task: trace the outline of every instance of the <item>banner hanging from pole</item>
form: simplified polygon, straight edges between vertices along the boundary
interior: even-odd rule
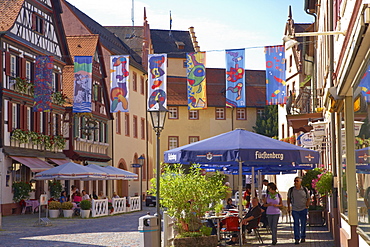
[[[92,56],[74,56],[74,93],[73,112],[80,113],[90,113],[92,110],[92,103],[91,99],[92,89]]]
[[[129,56],[118,55],[114,56],[111,56],[110,63],[111,75],[111,79],[110,83],[111,87],[110,96],[110,101],[111,105],[110,110],[111,113],[120,112],[128,112],[129,102]]]
[[[206,67],[205,69],[206,61],[206,56],[205,52],[198,52],[194,53],[187,53],[187,81],[188,103],[188,110],[194,110],[205,109],[207,108],[206,89]]]
[[[166,108],[167,106],[167,54],[148,54],[148,74],[149,72],[148,79],[148,110],[152,109],[155,105],[158,102]]]
[[[245,94],[245,69],[244,71],[245,65],[245,49],[235,49],[233,50],[226,50],[226,99],[226,107],[231,108],[241,107],[245,107],[246,103]]]
[[[51,110],[52,100],[52,91],[53,63],[54,59],[53,56],[36,56],[35,68],[34,89],[34,101],[33,112],[47,112]]]
[[[284,46],[281,45],[277,46],[265,46],[266,70],[266,105],[271,105],[282,104],[286,103],[286,90],[285,59],[285,55]]]

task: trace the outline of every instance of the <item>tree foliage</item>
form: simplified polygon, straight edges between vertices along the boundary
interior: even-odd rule
[[[178,227],[180,231],[192,231],[199,230],[201,223],[201,217],[205,216],[206,211],[212,210],[209,205],[215,205],[225,198],[227,189],[223,182],[224,176],[218,172],[211,175],[208,174],[202,175],[201,169],[197,166],[190,167],[190,169],[186,171],[180,164],[172,165],[166,165],[162,166],[162,174],[160,180],[160,202],[156,201],[162,206],[166,208],[168,215],[176,218],[178,223],[182,224],[182,227]],[[156,194],[156,180],[154,177],[151,181],[152,188],[149,192],[152,194]]]
[[[253,126],[254,131],[259,134],[270,137],[274,137],[278,135],[278,110],[277,105],[267,105],[269,106],[265,106],[263,116],[258,115],[257,118],[256,122],[256,126]]]

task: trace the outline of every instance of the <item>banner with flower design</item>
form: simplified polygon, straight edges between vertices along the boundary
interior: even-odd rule
[[[230,108],[241,107],[245,107],[245,76],[244,78],[245,72],[244,73],[245,63],[245,49],[235,49],[233,50],[226,50],[226,99],[226,107]]]
[[[52,92],[53,60],[54,60],[53,56],[36,56],[35,68],[34,89],[34,101],[33,112],[47,112],[51,110],[52,100]]]
[[[167,54],[149,54],[148,57],[148,110],[153,108],[157,102],[167,108]]]
[[[188,110],[194,110],[205,109],[207,108],[206,87],[206,67],[205,69],[206,61],[206,52],[196,52],[194,53],[187,53],[187,81],[188,103]]]
[[[285,59],[285,53],[283,44],[278,46],[265,46],[266,70],[266,105],[270,105],[283,104],[286,102],[286,90]]]
[[[111,85],[110,100],[111,104],[110,111],[111,113],[118,112],[128,112],[129,92],[128,88],[129,84],[129,56],[117,55],[115,56],[111,56],[110,64],[111,72]]]

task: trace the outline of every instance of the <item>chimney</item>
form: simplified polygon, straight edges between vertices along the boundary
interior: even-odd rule
[[[193,45],[194,48],[196,52],[199,52],[200,50],[200,46],[198,44],[197,37],[195,35],[194,27],[189,27],[189,31]]]

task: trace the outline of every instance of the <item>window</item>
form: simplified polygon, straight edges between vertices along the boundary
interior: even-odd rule
[[[177,148],[178,146],[178,136],[169,136],[168,139],[168,149],[170,149]]]
[[[125,113],[125,135],[128,136],[130,135],[130,130],[129,125],[130,127],[129,114],[127,113]]]
[[[32,112],[30,107],[27,107],[26,120],[26,128],[27,130],[31,130],[31,126],[32,116],[31,118]]]
[[[17,61],[16,56],[12,55],[10,57],[10,72],[12,77],[17,77]]]
[[[189,144],[196,142],[200,141],[199,140],[199,136],[189,136]]]
[[[145,140],[145,119],[143,118],[141,118],[141,139]]]
[[[137,73],[135,72],[133,72],[133,91],[137,91]]]
[[[26,72],[26,78],[28,82],[32,81],[31,78],[31,62],[27,61],[26,62],[26,69],[25,74]]]
[[[198,120],[199,118],[199,111],[197,110],[189,110],[189,120]]]
[[[261,119],[264,115],[264,109],[257,109],[257,118],[259,116]]]
[[[143,96],[145,92],[145,85],[144,78],[142,75],[140,78],[140,92]]]
[[[116,132],[117,134],[121,134],[121,112],[117,112],[116,115]]]
[[[44,19],[40,16],[35,13],[33,13],[32,20],[32,30],[37,32],[41,34],[45,33],[44,32]]]
[[[18,105],[13,103],[12,106],[12,128],[13,130],[18,128]]]
[[[168,107],[168,118],[171,119],[178,119],[178,107]]]
[[[183,60],[183,68],[187,68],[187,60]]]
[[[225,118],[225,108],[216,108],[215,111],[215,116],[216,120],[224,120]]]
[[[100,136],[99,132],[100,126],[100,122],[97,122],[96,127],[98,128],[94,130],[94,141],[99,141],[99,134]]]
[[[289,67],[291,68],[292,67],[293,59],[291,54],[289,57]]]
[[[138,137],[138,127],[137,116],[134,115],[133,118],[133,137],[136,138]]]
[[[50,125],[52,129],[52,135],[58,135],[57,131],[58,129],[57,115],[56,114],[52,114],[52,119],[53,117],[52,124]]]
[[[236,112],[236,119],[239,120],[246,120],[246,109],[242,108],[238,108]]]

